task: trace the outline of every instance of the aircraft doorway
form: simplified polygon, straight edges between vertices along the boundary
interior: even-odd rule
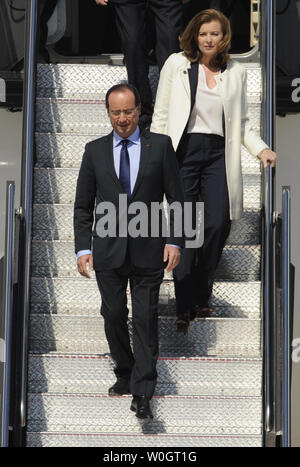
[[[66,0],[66,9],[67,25],[65,34],[58,42],[50,47],[50,55],[53,62],[62,61],[78,61],[88,61],[105,62],[111,60],[114,56],[122,54],[122,47],[116,24],[113,4],[104,7],[96,4],[94,0]],[[250,38],[251,16],[251,5],[254,1],[228,0],[190,0],[183,4],[182,31],[190,19],[200,10],[211,7],[219,7],[230,19],[233,31],[232,48],[231,53],[236,54],[248,52],[252,48]],[[155,35],[151,13],[149,11],[146,24],[147,50],[150,64],[155,62]]]

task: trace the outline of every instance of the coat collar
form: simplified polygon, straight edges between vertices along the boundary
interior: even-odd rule
[[[136,182],[131,196],[131,200],[133,200],[142,182],[143,178],[148,162],[150,158],[151,146],[151,142],[150,133],[151,132],[143,130],[145,131],[141,131],[141,147],[140,162],[139,169]]]
[[[139,169],[136,182],[134,188],[133,192],[131,196],[131,201],[132,201],[142,181],[149,158],[151,149],[151,140],[149,131],[141,130],[140,136],[141,140],[141,149]],[[104,158],[107,168],[115,183],[117,189],[119,193],[125,193],[118,178],[114,167],[113,146],[113,131],[107,135],[103,138],[106,145],[106,149],[104,152]]]
[[[182,81],[184,87],[186,91],[188,96],[191,100],[191,104],[193,108],[195,100],[198,82],[198,78],[199,64],[198,62],[191,62],[185,57],[182,52],[181,59],[182,57],[182,62],[179,66],[179,71]],[[222,78],[226,77],[227,71],[231,69],[234,63],[231,59],[226,66],[221,69]]]

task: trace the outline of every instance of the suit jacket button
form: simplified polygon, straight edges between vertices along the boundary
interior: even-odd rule
[[[185,74],[187,74],[187,71],[185,70],[182,72]]]

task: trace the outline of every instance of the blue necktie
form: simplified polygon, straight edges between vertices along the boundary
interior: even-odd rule
[[[120,157],[120,161],[119,180],[125,192],[126,192],[129,198],[131,195],[130,172],[130,164],[129,155],[128,151],[127,146],[130,141],[125,139],[121,141],[122,148],[121,149]]]

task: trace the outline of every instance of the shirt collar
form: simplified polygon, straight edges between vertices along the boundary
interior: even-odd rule
[[[140,144],[140,129],[138,125],[137,127],[133,134],[126,138],[128,140],[132,143],[135,144]],[[115,147],[119,145],[124,138],[123,138],[114,131],[113,132],[113,147]]]

